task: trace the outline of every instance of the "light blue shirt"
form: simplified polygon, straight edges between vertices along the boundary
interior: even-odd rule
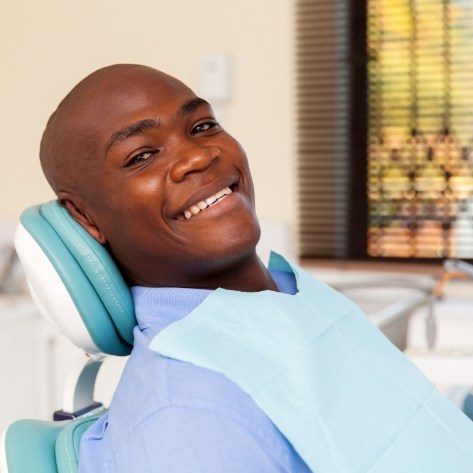
[[[290,444],[248,394],[222,374],[188,363],[161,356],[147,347],[156,334],[170,324],[186,316],[210,294],[210,290],[197,289],[132,287],[132,292],[138,325],[134,330],[134,347],[113,397],[109,411],[90,427],[82,438],[80,449],[79,473],[126,473],[218,473],[307,473],[309,469]],[[294,275],[280,270],[270,272],[281,292],[293,294],[297,291]]]

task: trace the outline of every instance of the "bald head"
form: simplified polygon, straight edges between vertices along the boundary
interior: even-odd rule
[[[222,281],[222,272],[228,272],[228,287],[237,273],[246,274],[240,269],[236,271],[230,268],[250,261],[258,267],[265,268],[257,258],[255,248],[260,233],[255,211],[253,185],[246,155],[239,143],[220,126],[210,105],[177,79],[148,67],[133,65],[117,65],[98,70],[81,81],[61,103],[48,122],[41,144],[41,162],[45,173],[61,203],[75,220],[96,240],[107,247],[131,285],[191,287],[217,287]],[[246,275],[240,287],[255,279],[254,274]],[[216,196],[217,200],[208,205],[207,200]]]
[[[172,89],[180,88],[189,90],[185,85],[176,79],[160,71],[146,66],[131,64],[118,64],[102,68],[90,74],[77,84],[61,102],[49,119],[41,140],[40,151],[40,160],[43,171],[50,185],[57,194],[62,191],[83,193],[88,190],[84,183],[90,184],[90,180],[94,173],[99,145],[97,130],[103,120],[107,121],[107,114],[115,114],[120,106],[120,101],[139,100],[140,93],[146,93],[146,85],[151,81]]]

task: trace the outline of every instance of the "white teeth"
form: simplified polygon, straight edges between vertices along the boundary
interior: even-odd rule
[[[176,217],[176,219],[181,220],[185,218],[188,219],[209,207],[219,199],[222,200],[228,195],[232,193],[232,191],[229,187],[225,187],[225,188],[219,191],[215,194],[203,200],[192,206],[188,209],[184,211],[184,213]]]

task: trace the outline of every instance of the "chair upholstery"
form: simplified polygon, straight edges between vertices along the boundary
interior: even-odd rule
[[[21,215],[15,239],[15,245],[20,259],[25,269],[30,288],[35,301],[45,317],[49,319],[75,344],[88,353],[101,354],[126,355],[130,353],[133,340],[133,329],[136,324],[133,303],[129,289],[108,251],[88,234],[68,213],[56,200],[45,204],[28,208]]]
[[[7,471],[3,473],[75,473],[77,468],[80,440],[85,430],[100,416],[94,415],[68,421],[53,422],[33,420],[19,420],[10,425],[4,434],[4,457],[6,461]]]
[[[79,454],[80,442],[83,434],[98,418],[98,416],[90,416],[69,422],[58,434],[55,444],[55,449],[57,468],[58,473],[75,473],[77,469]]]
[[[28,208],[21,215],[15,238],[15,247],[25,270],[31,293],[41,313],[78,347],[99,359],[104,355],[129,355],[133,342],[133,329],[136,324],[133,303],[129,289],[118,268],[108,251],[88,234],[56,200]],[[94,413],[71,420],[50,422],[34,420],[20,420],[11,424],[2,436],[3,451],[0,457],[2,473],[75,473],[77,469],[80,441],[83,434],[99,416],[95,409]],[[95,376],[90,376],[89,384],[94,384]]]

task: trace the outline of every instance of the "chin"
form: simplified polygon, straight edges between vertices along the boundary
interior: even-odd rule
[[[230,264],[252,255],[256,250],[256,246],[260,238],[261,232],[258,220],[256,218],[248,221],[243,224],[239,224],[238,228],[227,229],[225,232],[219,232],[212,241],[208,241],[207,252],[206,250],[207,261],[211,261],[219,265],[224,264]]]

